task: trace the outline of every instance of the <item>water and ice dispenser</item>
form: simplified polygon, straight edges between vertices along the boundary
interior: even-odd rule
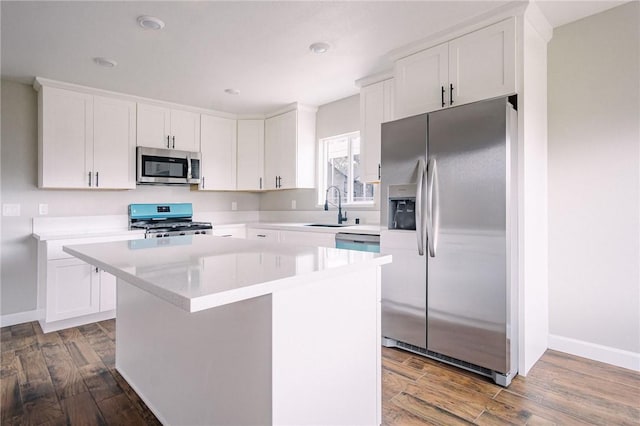
[[[416,230],[416,214],[415,210],[416,198],[416,184],[407,184],[405,185],[389,185],[388,194],[389,211],[388,220],[388,229],[407,230]]]

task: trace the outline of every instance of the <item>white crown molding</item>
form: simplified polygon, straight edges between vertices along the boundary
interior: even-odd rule
[[[510,18],[524,14],[525,10],[528,5],[528,1],[515,0],[500,7],[484,13],[438,32],[428,37],[414,42],[399,48],[392,50],[385,55],[392,63],[400,59],[426,49],[452,40],[456,38],[488,26]]]
[[[283,107],[279,109],[266,114],[265,115],[265,119],[274,117],[294,110],[309,112],[316,113],[318,108],[314,106],[307,105],[301,104],[297,102],[294,102]]]
[[[553,36],[553,28],[547,19],[538,6],[536,1],[531,1],[528,6],[525,12],[524,16],[526,21],[530,23],[531,25],[545,41],[545,42],[549,42]]]
[[[361,88],[373,84],[386,80],[394,78],[394,70],[392,69],[387,70],[363,77],[355,81],[356,87]]]

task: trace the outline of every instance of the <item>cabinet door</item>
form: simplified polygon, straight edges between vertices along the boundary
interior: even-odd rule
[[[91,163],[93,156],[93,100],[91,95],[60,89],[48,87],[43,87],[39,95],[39,117],[41,126],[39,130],[39,188],[89,188],[89,179],[88,175],[91,170]]]
[[[46,320],[47,322],[65,319],[99,312],[100,294],[99,281],[93,277],[95,273],[92,266],[77,259],[62,259],[48,262],[47,297]]]
[[[442,90],[448,86],[448,44],[445,43],[401,59],[396,61],[394,73],[395,89],[395,110],[396,118],[401,118],[435,110],[442,108],[443,100]],[[446,105],[448,93],[445,89],[444,99]]]
[[[515,93],[515,23],[514,19],[510,19],[469,34],[449,42],[449,78],[453,88],[452,106],[495,97]]]
[[[170,136],[170,120],[171,116],[168,108],[147,104],[137,103],[137,146],[141,146],[159,148],[170,148],[170,141],[166,138]]]
[[[360,97],[361,158],[361,162],[363,169],[363,181],[368,182],[374,182],[379,181],[380,177],[381,133],[381,124],[384,120],[384,81],[361,88]]]
[[[200,114],[186,111],[172,109],[171,112],[171,148],[186,151],[198,151],[200,144]]]
[[[259,190],[263,189],[264,170],[265,120],[238,120],[237,125],[237,190]]]
[[[296,187],[297,139],[297,111],[295,110],[265,120],[265,185],[266,189],[287,189]]]
[[[136,120],[136,106],[135,102],[95,96],[94,101],[94,133],[93,170],[94,186],[99,188],[116,189],[135,189],[135,152]]]
[[[201,167],[201,173],[202,177],[200,185],[200,189],[207,190],[236,190],[236,121],[224,118],[206,115],[201,115],[201,142],[200,146],[202,166]]]
[[[115,276],[100,269],[97,273],[99,281],[100,297],[99,308],[100,312],[108,311],[116,309],[117,295],[117,280]]]

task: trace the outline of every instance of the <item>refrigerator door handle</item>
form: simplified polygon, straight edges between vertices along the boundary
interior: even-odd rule
[[[425,224],[423,218],[423,185],[425,174],[425,161],[421,158],[418,162],[418,166],[416,186],[416,201],[415,205],[416,225],[416,229],[418,250],[418,254],[423,257],[424,253],[424,226]]]
[[[438,200],[437,177],[437,164],[435,158],[430,158],[427,169],[427,205],[426,224],[428,248],[430,257],[436,257],[437,238],[436,234],[439,222],[439,209]]]

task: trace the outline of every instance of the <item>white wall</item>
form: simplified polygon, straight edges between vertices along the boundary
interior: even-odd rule
[[[555,29],[548,53],[549,147],[549,293],[550,347],[630,368],[640,369],[640,64],[640,3],[636,1]]]
[[[231,202],[236,200],[239,211],[256,211],[259,207],[259,195],[248,193],[228,193],[191,191],[189,187],[143,186],[134,190],[124,191],[54,190],[37,188],[37,94],[31,86],[3,80],[1,88],[2,121],[1,126],[1,203],[17,203],[21,205],[21,215],[17,217],[2,217],[1,238],[2,248],[0,294],[1,298],[0,311],[3,315],[36,310],[36,242],[31,236],[32,218],[38,214],[38,203],[46,203],[49,207],[49,216],[126,215],[128,204],[150,202],[193,202],[195,212],[214,212],[231,210]]]

